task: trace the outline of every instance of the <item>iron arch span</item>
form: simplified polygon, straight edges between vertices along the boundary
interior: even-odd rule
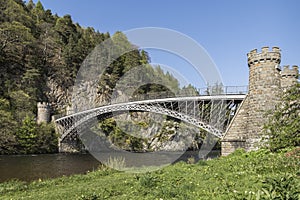
[[[150,112],[169,116],[178,119],[202,129],[221,139],[224,135],[224,129],[219,128],[227,119],[224,118],[224,111],[220,108],[228,108],[229,105],[235,104],[239,105],[246,95],[223,95],[221,96],[209,96],[187,97],[180,97],[161,99],[138,101],[114,104],[104,106],[80,112],[60,118],[55,121],[64,130],[61,131],[60,141],[63,141],[66,137],[76,133],[77,128],[85,126],[95,119],[110,113],[115,115],[130,111],[137,111]],[[204,106],[211,108],[205,112],[210,114],[203,117]],[[208,118],[211,120],[204,119],[204,117]]]

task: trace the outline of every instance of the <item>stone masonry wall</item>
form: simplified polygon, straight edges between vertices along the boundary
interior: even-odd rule
[[[43,123],[48,123],[50,121],[50,117],[51,109],[48,103],[44,102],[38,102],[37,105],[38,112],[37,113],[37,123],[39,124],[45,122]]]
[[[231,153],[238,148],[245,148],[245,131],[243,130],[247,130],[247,127],[248,123],[244,123],[248,120],[248,113],[249,99],[248,95],[247,95],[239,107],[233,119],[229,125],[227,129],[227,133],[225,138],[222,141],[222,155],[225,156]]]
[[[287,64],[286,66],[284,66],[282,71],[281,72],[281,86],[284,90],[289,87],[297,83],[298,75],[299,75],[299,71],[298,66],[293,66],[291,70]]]

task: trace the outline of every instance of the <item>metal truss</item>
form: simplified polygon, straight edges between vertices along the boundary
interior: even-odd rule
[[[96,108],[80,112],[60,118],[55,121],[61,134],[60,141],[63,141],[66,137],[72,138],[77,137],[81,130],[85,128],[91,124],[91,122],[110,116],[121,114],[130,111],[135,111],[152,112],[173,117],[200,128],[220,138],[224,137],[224,133],[238,106],[246,96],[242,94],[243,95],[232,95],[210,96],[182,97],[136,101],[124,103],[120,103],[103,106]]]

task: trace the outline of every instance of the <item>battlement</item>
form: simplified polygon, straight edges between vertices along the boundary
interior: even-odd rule
[[[258,52],[257,49],[255,49],[251,51],[247,54],[248,60],[248,66],[254,65],[260,63],[270,62],[274,62],[276,64],[280,64],[281,60],[281,56],[280,49],[279,47],[272,47],[272,49],[270,52],[269,47],[262,47],[261,49],[261,53]]]
[[[294,65],[290,70],[290,66],[288,65],[284,66],[283,67],[283,68],[281,72],[281,76],[284,77],[290,77],[295,78],[297,79],[299,75],[299,70],[298,66]]]
[[[45,102],[38,102],[37,105],[38,109],[43,109],[44,108],[45,109],[49,109],[50,106],[49,103]]]

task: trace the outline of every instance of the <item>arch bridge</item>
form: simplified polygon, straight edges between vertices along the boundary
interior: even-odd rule
[[[135,100],[133,99],[129,102],[115,103],[75,113],[55,120],[58,129],[60,133],[59,143],[65,143],[77,137],[81,132],[80,130],[90,127],[96,121],[131,111],[150,112],[169,116],[190,124],[195,126],[208,132],[219,138],[223,138],[227,128],[236,112],[238,107],[246,96],[246,92],[237,92],[237,94],[232,93],[216,95],[203,95],[193,96],[171,97],[159,98],[144,100]]]

